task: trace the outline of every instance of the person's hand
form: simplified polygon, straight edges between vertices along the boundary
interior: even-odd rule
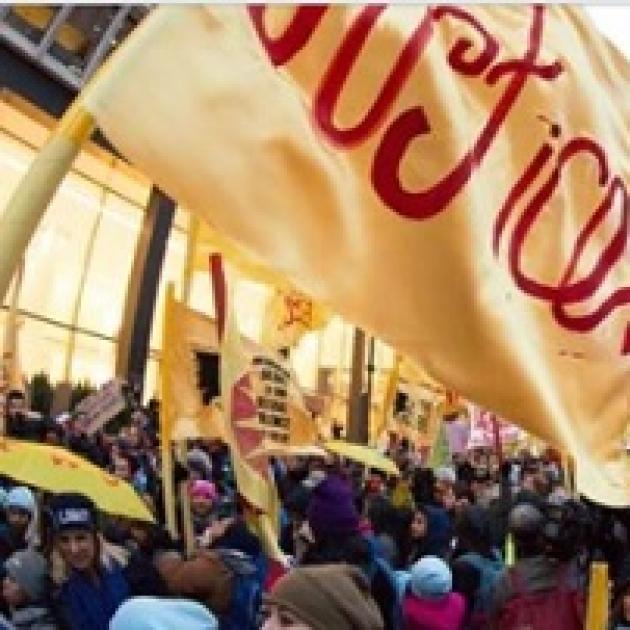
[[[200,540],[202,547],[209,547],[218,539],[222,537],[230,526],[235,522],[233,517],[218,519],[210,524],[203,533]]]

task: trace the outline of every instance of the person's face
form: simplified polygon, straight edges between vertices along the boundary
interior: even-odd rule
[[[70,426],[70,430],[72,435],[77,437],[81,435],[87,419],[85,414],[78,414],[74,422]]]
[[[191,497],[191,509],[193,513],[199,516],[204,516],[210,513],[212,509],[213,505],[213,501],[209,498],[204,496],[196,495]]]
[[[26,594],[19,584],[10,577],[6,576],[3,580],[2,585],[2,594],[4,599],[10,608],[18,608],[24,605],[27,600]]]
[[[420,539],[426,536],[428,527],[425,515],[421,512],[417,511],[414,515],[410,525],[410,534],[413,539]]]
[[[523,476],[522,488],[531,491],[535,491],[535,474],[528,473]]]
[[[261,630],[312,630],[311,626],[304,623],[292,612],[288,610],[272,604],[263,608],[263,614],[264,622]]]
[[[60,533],[57,538],[57,547],[65,563],[71,568],[78,571],[86,571],[95,566],[97,549],[96,538],[93,532],[82,530],[68,530],[70,531]]]
[[[19,530],[26,530],[30,521],[30,514],[28,511],[13,507],[8,507],[6,514],[8,524],[13,528]]]
[[[470,504],[468,496],[464,495],[460,495],[462,496],[456,498],[455,503],[455,509],[460,512],[463,512]]]
[[[197,468],[193,467],[189,469],[189,480],[190,482],[194,482],[202,479],[203,477],[202,473]]]
[[[145,546],[148,542],[149,534],[148,530],[140,524],[132,523],[130,527],[130,534],[132,539],[136,542],[139,547]]]
[[[129,427],[128,433],[128,437],[127,437],[129,445],[133,448],[138,448],[140,441],[140,433],[138,427],[133,425]]]
[[[45,437],[45,442],[50,445],[59,445],[60,443],[59,437],[57,433],[54,431],[47,431]]]
[[[127,459],[123,457],[114,457],[114,475],[126,481],[131,481],[131,472],[129,463]]]
[[[449,485],[445,485],[442,489],[440,495],[440,501],[444,508],[444,509],[449,510],[455,507],[456,503],[456,497],[452,487]]]
[[[9,416],[14,416],[21,413],[25,413],[25,398],[12,398],[8,400],[7,412]]]

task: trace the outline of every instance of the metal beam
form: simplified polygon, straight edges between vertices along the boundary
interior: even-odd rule
[[[367,431],[367,423],[364,411],[364,393],[365,347],[365,332],[359,328],[355,328],[354,334],[350,389],[348,403],[347,434],[348,439],[352,442],[366,444],[368,440]]]
[[[35,51],[35,58],[40,60],[52,44],[57,33],[62,24],[70,17],[70,15],[73,10],[73,5],[62,5],[55,14],[38,45]]]
[[[81,85],[84,85],[101,63],[108,52],[112,43],[132,8],[132,5],[123,5],[116,14],[109,24],[98,43],[94,51],[88,61],[81,77]]]
[[[137,392],[141,393],[144,382],[153,318],[164,258],[175,211],[175,202],[154,187],[151,194],[136,248],[135,256],[129,283],[117,348],[116,375],[127,379]]]
[[[37,46],[32,43],[29,39],[9,26],[5,23],[0,23],[0,39],[31,61],[38,64],[45,70],[75,92],[79,91],[81,86],[79,77],[68,69],[64,64],[48,54],[43,55],[41,59],[37,57]]]

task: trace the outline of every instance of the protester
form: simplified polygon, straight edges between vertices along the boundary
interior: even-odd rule
[[[358,569],[342,564],[303,568],[296,568],[276,583],[272,591],[265,599],[263,630],[381,630],[385,627],[378,608],[370,594],[370,588],[365,577]]]
[[[395,584],[386,564],[379,561],[376,547],[360,529],[360,517],[355,504],[350,485],[337,474],[329,474],[313,491],[307,512],[307,520],[304,527],[304,538],[309,541],[301,560],[302,565],[314,565],[336,563],[346,563],[361,569],[369,581],[372,594],[379,607],[386,630],[391,630],[397,627],[398,605],[398,596]]]
[[[29,546],[29,538],[31,534],[31,526],[34,520],[37,507],[35,497],[29,488],[18,486],[13,488],[7,493],[5,503],[6,523],[0,526],[0,561],[4,561],[16,551],[23,550]]]
[[[445,558],[449,550],[451,540],[452,528],[449,518],[443,508],[430,505],[420,505],[405,517],[406,525],[401,544],[402,566],[407,568],[425,555],[434,555]]]
[[[491,620],[497,630],[504,630],[525,625],[532,630],[545,630],[552,627],[561,627],[565,630],[582,630],[584,618],[584,598],[575,568],[571,563],[561,561],[549,554],[544,536],[545,516],[534,504],[522,503],[513,508],[509,518],[509,527],[514,538],[518,562],[499,579],[494,587]]]
[[[216,518],[216,509],[219,497],[217,489],[213,482],[202,479],[191,482],[189,491],[194,532],[196,536],[201,536]]]
[[[460,630],[463,626],[465,611],[465,600],[460,594],[452,592],[452,577],[451,572],[447,564],[439,558],[434,556],[425,556],[413,565],[409,584],[410,592],[405,598],[403,606],[403,615],[406,630]]]
[[[613,605],[612,611],[611,630],[630,630],[630,579],[627,582],[620,585],[617,590],[618,591]]]
[[[497,582],[505,569],[499,550],[492,547],[490,525],[487,511],[478,506],[468,506],[459,516],[456,522],[455,532],[457,544],[453,554],[452,567],[454,590],[462,594],[467,601],[469,614],[469,626],[474,629],[486,627],[490,617],[493,593]]]
[[[194,601],[179,599],[163,599],[148,597],[136,597],[128,600],[121,605],[111,620],[110,630],[219,630],[218,621],[204,606]]]
[[[37,552],[30,549],[13,553],[4,564],[5,576],[2,583],[2,595],[5,603],[9,606],[11,623],[16,629],[31,630],[56,630],[57,626],[51,609],[50,594],[49,571],[47,560]]]
[[[47,596],[40,602],[27,595],[29,586],[7,577],[7,599],[0,607],[10,625],[41,609],[43,622],[66,628],[105,628],[126,600],[135,612],[167,602],[166,597],[183,597],[205,607],[202,623],[217,623],[222,630],[255,630],[263,593],[297,573],[331,566],[338,571],[350,565],[368,590],[385,630],[425,627],[501,630],[525,623],[534,628],[567,627],[559,616],[584,618],[584,585],[592,559],[607,560],[613,588],[610,625],[615,630],[628,626],[630,599],[627,585],[630,519],[628,510],[609,510],[583,499],[575,500],[563,482],[557,462],[524,453],[500,460],[487,449],[458,454],[450,464],[429,470],[410,442],[398,441],[391,451],[402,473],[397,479],[339,458],[278,457],[269,461],[280,499],[280,545],[292,558],[277,562],[263,553],[261,542],[246,526],[243,509],[252,509],[236,502],[235,474],[225,445],[217,441],[193,440],[182,466],[175,462],[174,485],[187,481],[191,499],[191,516],[197,547],[189,556],[166,534],[155,404],[151,423],[140,407],[131,410],[131,420],[118,418],[110,428],[86,435],[89,418],[78,415],[64,422],[38,421],[49,445],[68,446],[130,483],[156,514],[156,524],[97,513],[91,501],[67,494],[50,500],[50,527],[36,528],[41,507],[46,521],[48,499],[24,487],[8,488],[5,523],[0,509],[0,560],[39,549],[49,558],[54,585],[44,584]],[[269,604],[267,627],[315,627],[295,610]],[[509,524],[516,547],[517,566],[506,571],[500,558]],[[167,628],[173,622],[166,611],[160,620],[140,612],[140,618],[122,616],[117,623],[154,623],[148,627]],[[14,427],[27,427],[30,414],[21,396],[11,398]],[[433,561],[440,568],[428,578],[419,569]],[[319,586],[309,578],[303,582],[314,594]],[[187,601],[172,616],[185,618]],[[65,510],[76,518],[67,522],[58,515]],[[432,612],[412,617],[419,605]]]
[[[106,630],[111,618],[120,604],[132,595],[151,594],[146,592],[148,585],[160,582],[150,564],[145,562],[140,568],[138,561],[132,563],[125,551],[106,542],[99,533],[95,505],[83,495],[69,493],[55,496],[51,502],[50,513],[54,545],[52,575],[58,586],[58,607],[64,623],[72,630]]]

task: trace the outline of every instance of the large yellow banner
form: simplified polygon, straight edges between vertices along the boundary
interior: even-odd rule
[[[571,452],[578,462],[577,487],[592,498],[612,504],[630,504],[630,469],[621,438],[628,420],[628,312],[630,271],[627,260],[630,66],[595,30],[582,11],[572,6],[367,6],[245,7],[159,6],[83,94],[83,103],[115,146],[168,193],[197,212],[256,259],[270,263],[306,293],[418,361],[441,383]]]

